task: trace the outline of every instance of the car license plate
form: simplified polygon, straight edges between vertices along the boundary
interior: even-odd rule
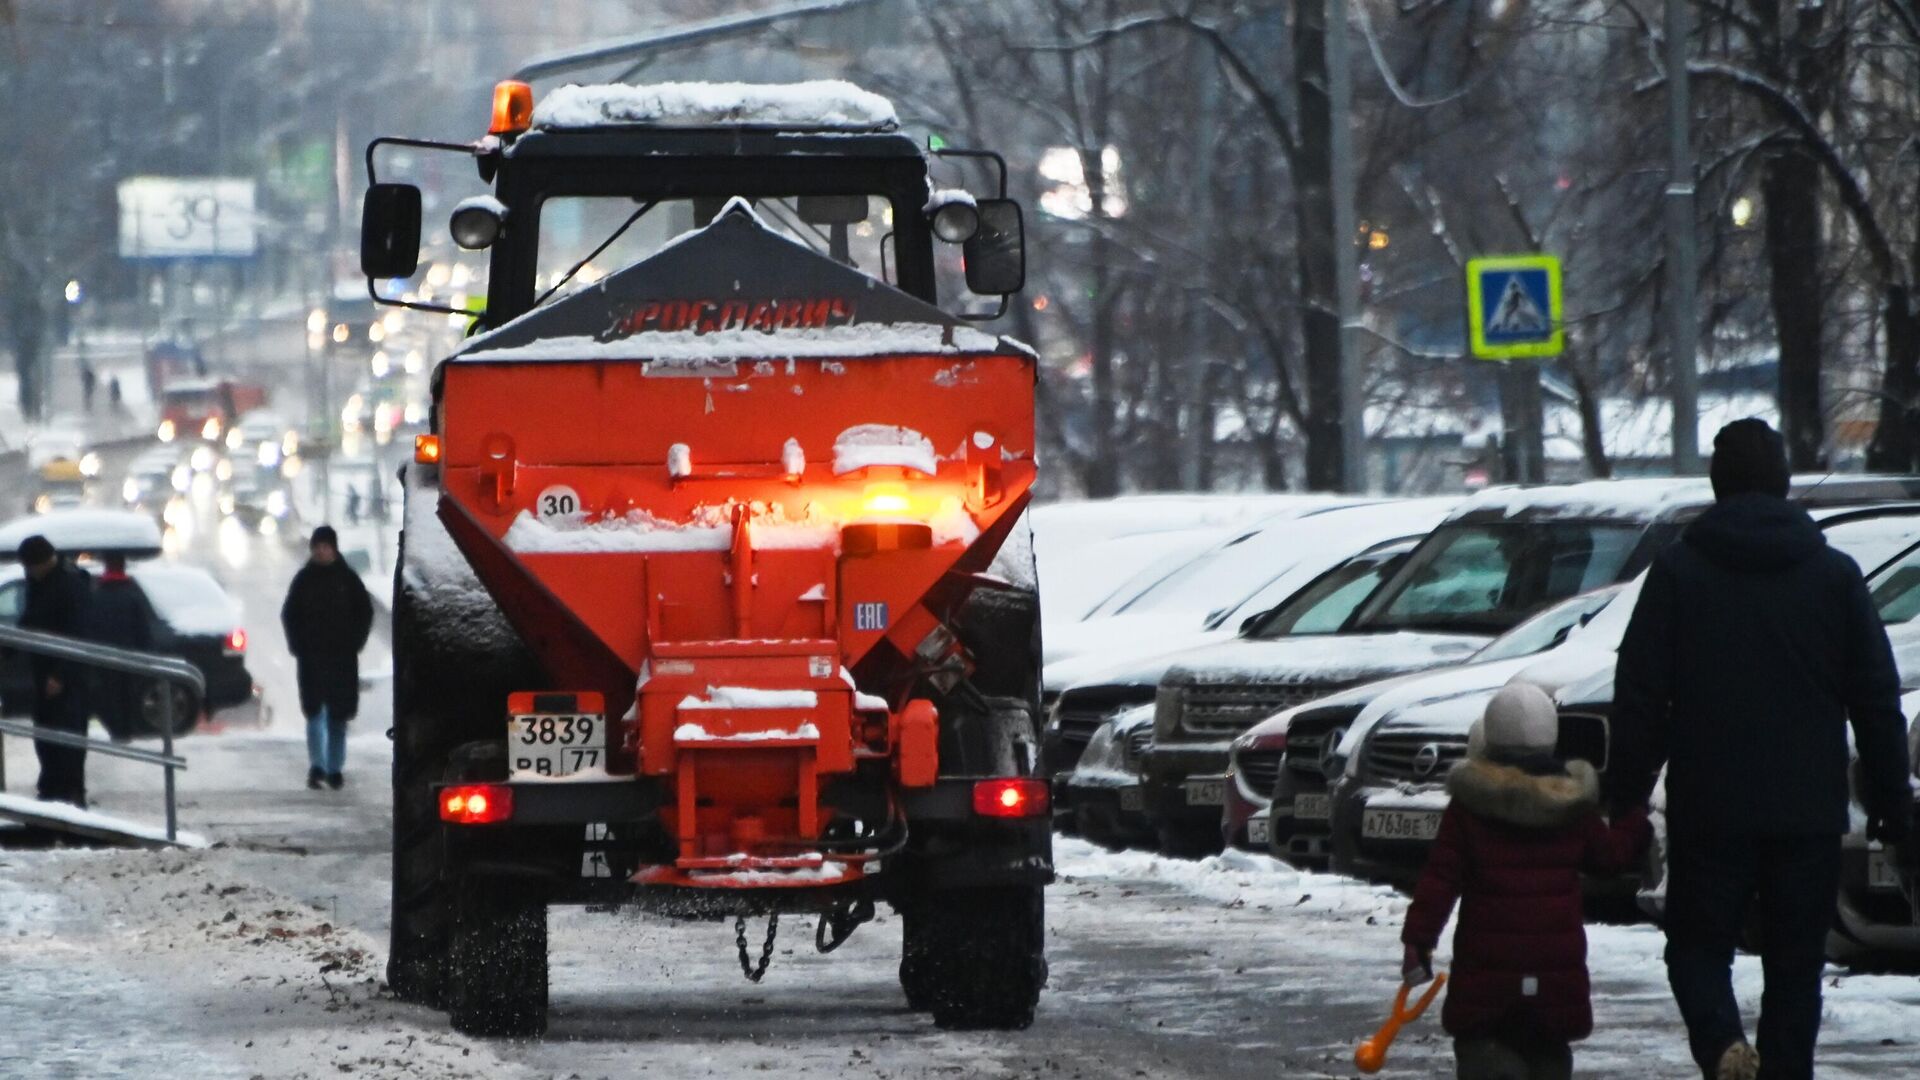
[[[1142,789],[1136,786],[1120,788],[1118,795],[1118,804],[1121,811],[1136,812],[1144,812],[1145,804],[1144,793]]]
[[[1871,890],[1897,891],[1900,887],[1899,869],[1888,853],[1884,851],[1868,851],[1868,885]]]
[[[1249,844],[1256,846],[1263,846],[1268,844],[1270,840],[1270,819],[1262,817],[1250,818],[1247,824],[1248,838]]]
[[[1225,801],[1225,785],[1222,779],[1209,779],[1205,780],[1188,780],[1185,785],[1185,793],[1186,803],[1191,806],[1222,806]]]
[[[508,735],[511,773],[516,776],[562,777],[582,771],[605,768],[605,744],[604,717],[592,714],[538,714],[511,716]]]
[[[1302,794],[1294,796],[1293,807],[1293,817],[1298,820],[1328,820],[1330,816],[1330,797],[1325,794]]]
[[[1430,841],[1437,836],[1442,815],[1437,811],[1420,811],[1369,809],[1364,812],[1362,822],[1362,837],[1370,839]]]

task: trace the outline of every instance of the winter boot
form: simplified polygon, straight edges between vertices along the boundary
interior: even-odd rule
[[[1716,1072],[1716,1080],[1754,1080],[1758,1076],[1760,1061],[1757,1051],[1743,1039],[1729,1045],[1720,1057]]]
[[[310,768],[307,778],[306,786],[311,790],[320,790],[325,776],[322,770],[318,768]]]
[[[344,785],[344,775],[338,772],[327,774],[326,781],[329,787],[334,790],[340,790]]]

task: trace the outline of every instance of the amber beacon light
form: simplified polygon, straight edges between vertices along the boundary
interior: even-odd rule
[[[489,133],[495,135],[517,135],[531,128],[533,108],[533,95],[531,86],[525,82],[514,80],[505,80],[496,84],[493,101],[492,116]]]

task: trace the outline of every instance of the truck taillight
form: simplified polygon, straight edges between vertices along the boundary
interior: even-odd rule
[[[236,627],[228,635],[224,645],[226,652],[230,655],[239,655],[245,653],[247,642],[247,635],[244,629]]]
[[[451,786],[441,790],[439,804],[440,819],[444,822],[467,825],[490,824],[508,820],[512,817],[513,805],[512,789],[503,785],[489,784]]]
[[[976,814],[984,817],[1013,818],[1036,817],[1050,813],[1050,790],[1046,780],[1033,778],[1002,778],[977,781],[973,789],[973,807]]]

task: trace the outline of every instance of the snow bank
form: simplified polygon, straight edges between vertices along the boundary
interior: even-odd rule
[[[1408,900],[1388,887],[1369,885],[1331,875],[1299,871],[1267,855],[1232,850],[1197,861],[1174,859],[1139,851],[1110,852],[1078,838],[1056,837],[1054,847],[1057,871],[1067,880],[1103,879],[1130,882],[1158,882],[1202,898],[1226,904],[1267,905],[1296,911],[1366,915],[1380,919],[1397,918],[1406,910]]]
[[[534,340],[521,345],[489,347],[485,340],[477,337],[456,355],[456,362],[535,362],[650,361],[649,373],[670,373],[678,369],[686,374],[731,377],[734,362],[752,360],[823,359],[884,356],[941,356],[997,352],[1012,343],[975,329],[923,323],[862,323],[842,326],[782,329],[770,326],[766,329],[731,328],[709,331],[652,331],[604,341],[588,335],[566,335]]]
[[[522,554],[659,553],[729,550],[732,537],[732,503],[698,508],[691,523],[669,522],[637,509],[624,515],[588,520],[555,519],[543,521],[526,511],[519,513],[504,539],[509,549]],[[754,546],[765,551],[831,547],[838,542],[838,526],[811,512],[799,520],[788,517],[783,505],[755,503],[750,527]]]
[[[142,825],[95,811],[82,809],[65,803],[48,802],[17,795],[0,793],[0,816],[24,815],[57,821],[80,827],[122,835],[147,844],[169,844],[164,828]],[[176,839],[171,842],[185,848],[207,848],[209,843],[204,836],[190,831],[176,830]]]
[[[745,687],[707,686],[705,698],[690,695],[682,699],[678,707],[683,710],[706,710],[729,709],[736,710],[818,708],[818,694],[810,690],[773,690]]]
[[[534,108],[533,125],[542,128],[584,128],[614,125],[640,125],[670,127],[752,126],[756,127],[891,130],[899,123],[894,107],[887,99],[842,80],[818,80],[788,84],[674,82],[646,85],[566,85],[545,95]]]
[[[845,429],[835,438],[833,473],[841,475],[868,467],[888,466],[914,469],[928,476],[937,473],[939,459],[929,438],[910,428],[881,424],[862,424]]]

